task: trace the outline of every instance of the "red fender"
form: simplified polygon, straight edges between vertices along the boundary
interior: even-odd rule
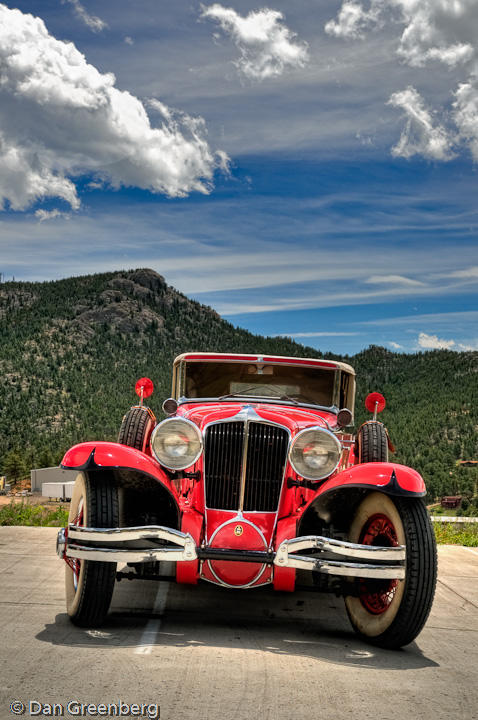
[[[314,499],[325,493],[339,488],[350,487],[359,487],[375,489],[394,496],[408,496],[421,497],[426,494],[426,488],[423,479],[419,473],[411,468],[396,463],[380,462],[370,462],[358,464],[337,474],[322,484]]]
[[[293,592],[295,588],[296,572],[295,568],[287,568],[278,566],[274,566],[273,577],[273,584],[274,590]],[[297,516],[292,515],[278,521],[275,539],[274,548],[276,551],[282,541],[296,537],[297,533]]]
[[[97,441],[99,442],[86,442],[74,446],[67,451],[61,463],[61,467],[65,469],[88,470],[96,470],[102,468],[113,468],[132,469],[152,477],[164,485],[177,501],[177,491],[169,478],[155,459],[134,448],[118,443]]]

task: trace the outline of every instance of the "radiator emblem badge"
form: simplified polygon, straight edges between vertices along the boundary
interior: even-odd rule
[[[236,525],[234,529],[234,534],[239,537],[240,536],[243,534],[243,529],[242,525]]]

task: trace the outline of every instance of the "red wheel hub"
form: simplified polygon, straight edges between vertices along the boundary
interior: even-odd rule
[[[399,580],[395,580],[361,581],[359,592],[359,599],[366,610],[371,613],[377,615],[384,613],[390,606],[393,600]],[[390,518],[383,514],[376,514],[368,519],[362,530],[359,540],[360,544],[390,547],[394,547],[399,545],[396,530]]]

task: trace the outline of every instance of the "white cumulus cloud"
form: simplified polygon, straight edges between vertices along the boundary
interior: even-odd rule
[[[222,30],[230,36],[240,51],[240,58],[234,62],[238,71],[249,79],[260,80],[280,75],[287,69],[303,67],[308,59],[308,48],[307,43],[298,40],[296,34],[283,24],[283,16],[281,12],[267,8],[250,12],[247,16],[243,17],[234,10],[216,3],[208,7],[202,6],[201,17],[210,19],[218,22]]]
[[[62,0],[63,2],[72,5],[76,16],[88,27],[94,32],[99,32],[103,30],[107,27],[107,23],[100,18],[89,13],[79,0]]]
[[[393,156],[408,158],[418,154],[433,160],[450,160],[455,156],[453,150],[453,138],[444,126],[434,123],[431,111],[427,108],[421,96],[414,87],[410,86],[405,90],[392,94],[388,102],[392,106],[403,109],[407,118],[405,127],[397,144],[392,149]]]
[[[453,348],[456,344],[454,340],[449,340],[441,339],[436,335],[430,335],[423,332],[420,332],[418,339],[418,347],[425,349],[449,349]]]
[[[70,43],[60,41],[51,36],[42,20],[0,3],[0,209],[9,204],[12,209],[20,210],[45,197],[60,197],[76,209],[80,203],[74,182],[75,177],[88,172],[114,187],[133,186],[174,197],[184,196],[193,191],[210,193],[214,171],[218,165],[224,166],[224,152],[217,157],[209,148],[203,120],[176,112],[164,117],[160,127],[153,127],[143,104],[138,98],[115,87],[115,77],[110,73],[101,73]]]
[[[326,23],[325,28],[326,33],[338,37],[355,39],[364,37],[365,31],[378,24],[383,2],[371,2],[369,10],[365,9],[362,4],[353,0],[345,0],[340,9],[336,20],[331,20]]]
[[[367,31],[386,27],[389,32],[397,28],[396,53],[403,63],[415,68],[439,63],[450,68],[463,68],[465,75],[456,92],[452,116],[443,111],[443,124],[433,123],[431,114],[414,88],[392,94],[390,104],[403,108],[408,116],[407,125],[398,143],[393,149],[393,154],[408,157],[419,154],[437,160],[448,160],[454,156],[452,145],[460,143],[469,147],[474,160],[478,160],[478,56],[476,38],[478,34],[478,0],[371,0],[368,4],[354,0],[344,0],[335,19],[329,20],[324,27],[329,35],[347,39],[363,39]]]
[[[476,82],[476,76],[469,81],[460,84],[455,94],[454,111],[454,119],[458,129],[460,138],[469,145],[470,150],[474,160],[478,162],[478,88]]]
[[[477,6],[475,0],[390,0],[390,5],[400,8],[405,26],[398,49],[399,55],[409,64],[417,67],[422,66],[429,61],[439,61],[449,66],[455,66],[469,61],[474,55],[474,38],[472,26],[477,27],[478,17]]]
[[[336,20],[331,20],[326,23],[325,30],[328,34],[344,38],[363,38],[366,31],[378,26],[399,24],[404,28],[397,45],[397,53],[406,63],[416,67],[422,66],[429,61],[439,61],[449,66],[453,66],[468,62],[475,54],[475,39],[478,26],[478,6],[475,0],[371,0],[368,10],[363,3],[354,0],[344,0]]]

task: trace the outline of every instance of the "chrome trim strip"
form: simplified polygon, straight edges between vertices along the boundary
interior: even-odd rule
[[[247,426],[248,422],[254,422],[266,425],[277,427],[285,431],[289,437],[285,464],[279,494],[279,499],[275,513],[274,511],[275,518],[271,540],[274,537],[278,519],[279,508],[282,496],[287,467],[289,463],[289,455],[291,443],[292,432],[288,427],[276,422],[266,420],[257,414],[254,407],[246,404],[240,411],[233,416],[223,419],[211,421],[204,425],[202,432],[203,438],[203,450],[205,450],[205,435],[208,428],[215,425],[231,422],[243,422],[245,425],[245,431],[248,435],[248,430]],[[206,492],[207,482],[205,467],[203,469],[203,481],[204,503],[205,508],[211,510],[217,510],[225,512],[242,512],[241,506],[235,510],[227,510],[219,508],[209,508],[207,504]],[[244,467],[244,461],[241,470],[241,484],[242,482],[242,474]],[[259,512],[247,510],[246,513],[253,512]],[[243,459],[248,456],[243,454]],[[205,452],[202,457],[205,458]],[[244,500],[242,496],[242,505]]]
[[[248,417],[244,423],[244,429],[243,450],[241,464],[241,470],[239,494],[239,505],[238,512],[241,513],[243,512],[245,492],[245,488],[247,468],[247,460],[249,441],[249,431],[250,421]]]
[[[405,580],[405,568],[402,566],[375,566],[370,564],[341,562],[329,560],[322,560],[299,556],[289,558],[287,567],[318,572],[322,574],[344,576],[354,578],[392,579]]]
[[[382,579],[404,579],[406,570],[404,565],[406,558],[406,546],[388,547],[361,545],[327,538],[320,536],[304,536],[283,541],[279,547],[274,558],[274,564],[280,567],[289,567],[319,572],[325,574],[353,577],[362,577]],[[369,563],[356,563],[347,561],[323,560],[319,557],[294,555],[289,555],[289,548],[292,552],[307,549],[315,549],[319,551],[328,551],[335,554],[342,554],[348,557],[369,560]],[[398,563],[395,565],[372,565],[373,560],[382,560]]]
[[[59,558],[62,559],[64,558],[65,551],[67,539],[66,532],[65,528],[61,528],[57,533],[56,548],[56,552]]]
[[[137,550],[104,548],[93,548],[75,544],[69,544],[66,551],[66,556],[75,558],[105,562],[112,562],[139,563],[157,561],[191,561],[197,559],[197,555],[193,541],[190,547],[182,549],[176,548],[169,548]]]
[[[145,540],[151,540],[158,539],[167,540],[184,547],[192,540],[191,534],[162,526],[137,526],[122,528],[103,528],[81,527],[71,524],[68,526],[68,538],[78,540],[100,542],[117,542],[147,539]]]
[[[69,525],[65,553],[67,557],[110,562],[131,562],[170,561],[192,561],[197,559],[196,545],[191,535],[174,529],[161,526],[149,526],[118,528],[94,528]],[[81,541],[85,542],[106,543],[123,543],[140,540],[165,540],[175,544],[167,547],[137,549],[129,548],[93,547],[82,545]]]
[[[321,536],[303,536],[284,541],[278,549],[277,554],[282,553],[282,547],[286,546],[288,552],[295,552],[306,549],[313,549],[329,551],[335,554],[343,555],[354,558],[395,561],[404,561],[406,558],[406,550],[405,546],[388,547],[365,545],[332,539]]]
[[[316,570],[320,573],[324,574],[360,578],[385,579],[390,579],[405,580],[405,571],[404,566],[375,566],[368,564],[361,564],[318,560]]]

